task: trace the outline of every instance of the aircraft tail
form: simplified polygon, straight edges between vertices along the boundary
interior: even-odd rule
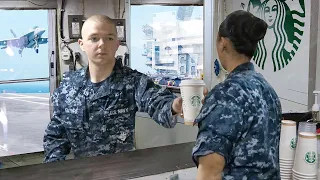
[[[16,37],[17,39],[17,37],[13,30],[11,28],[10,31],[13,35],[15,39]]]

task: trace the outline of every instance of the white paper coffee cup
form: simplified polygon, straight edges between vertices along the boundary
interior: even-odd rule
[[[294,163],[293,168],[294,172],[299,173],[305,176],[316,176],[317,172],[317,141],[316,134],[308,132],[300,132],[299,134],[296,152],[295,155]]]
[[[190,79],[186,80],[182,80],[180,84],[181,98],[182,96],[183,102],[183,107],[184,123],[187,125],[193,125],[194,121],[198,115],[202,107],[202,100],[204,97],[203,92],[205,85],[204,81],[203,80],[193,79]]]
[[[282,161],[287,161],[291,162],[294,160],[296,148],[297,139],[296,134],[296,123],[295,121],[287,120],[282,120],[281,123],[280,144],[279,142],[279,159]]]

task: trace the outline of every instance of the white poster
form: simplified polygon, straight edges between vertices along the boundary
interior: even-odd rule
[[[253,59],[257,71],[263,74],[266,79],[275,89],[281,100],[283,112],[303,112],[307,111],[308,99],[309,64],[309,52],[310,30],[310,18],[311,0],[233,0],[233,10],[245,10],[266,21],[269,27],[268,28],[265,38],[259,42],[257,50]]]

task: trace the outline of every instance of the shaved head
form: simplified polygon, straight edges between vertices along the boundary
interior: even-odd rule
[[[92,25],[96,23],[103,24],[107,24],[112,25],[113,29],[114,27],[115,32],[117,32],[116,26],[112,19],[110,17],[103,15],[94,15],[90,17],[84,22],[84,23],[82,27],[81,33],[83,38],[85,37],[92,26]],[[116,33],[115,35],[117,35]]]
[[[117,35],[117,31],[116,26],[111,18],[107,16],[103,15],[94,15],[87,19],[83,25],[81,32],[82,38],[78,40],[81,49],[88,55],[89,65],[94,66],[93,65],[100,67],[106,65],[115,63],[115,54],[120,44]]]

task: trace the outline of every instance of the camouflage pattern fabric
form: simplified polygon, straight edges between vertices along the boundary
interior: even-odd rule
[[[280,101],[276,93],[273,89],[263,77],[262,75],[254,71],[254,67],[252,63],[245,63],[234,69],[228,76],[226,80],[213,88],[206,97],[204,104],[200,113],[195,121],[199,125],[199,130],[196,143],[193,149],[193,159],[198,167],[199,157],[213,153],[217,153],[221,155],[225,158],[226,164],[222,176],[224,180],[252,180],[263,179],[267,180],[280,179],[279,160],[279,148],[281,119],[282,113]]]
[[[147,112],[154,121],[160,125],[167,128],[172,128],[176,125],[177,119],[172,113],[172,104],[175,97],[169,90],[154,84],[151,78],[145,75],[122,65],[120,61],[117,61],[111,75],[97,87],[93,87],[88,76],[88,67],[70,73],[65,77],[60,85],[54,92],[52,96],[53,111],[53,116],[45,132],[44,139],[45,162],[64,160],[71,150],[72,150],[76,158],[86,157],[116,153],[134,150],[134,141],[135,115],[137,111]]]

